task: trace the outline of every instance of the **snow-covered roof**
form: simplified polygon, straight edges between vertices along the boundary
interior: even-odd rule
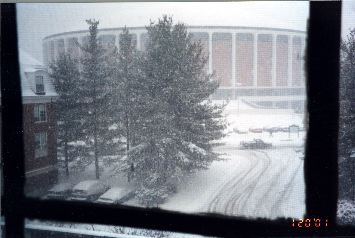
[[[58,95],[55,90],[52,80],[49,77],[46,68],[42,64],[42,63],[20,48],[19,51],[20,75],[21,79],[21,87],[22,91],[23,103],[38,103],[55,101],[57,99]],[[35,75],[39,74],[43,76],[44,92],[43,94],[36,93],[35,84]]]
[[[85,180],[87,181],[83,181],[76,185],[73,189],[76,190],[87,190],[92,186],[94,186],[100,183],[99,180]]]
[[[108,199],[114,201],[119,199],[126,195],[129,191],[128,189],[119,187],[114,187],[110,189],[107,192],[100,196],[100,200],[101,198]]]

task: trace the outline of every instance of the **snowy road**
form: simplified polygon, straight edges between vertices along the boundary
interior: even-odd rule
[[[281,162],[274,163],[275,158],[271,158],[269,154],[275,151],[266,151],[248,151],[249,168],[237,174],[226,183],[208,205],[207,212],[220,213],[227,215],[242,215],[252,217],[266,217],[273,218],[281,216],[285,216],[284,211],[285,205],[289,200],[296,181],[297,176],[302,170],[303,161],[299,160],[295,161],[295,157],[288,156]],[[226,151],[224,147],[223,151]]]
[[[258,217],[272,218],[281,217],[302,217],[305,211],[304,196],[303,160],[300,160],[295,148],[278,148],[267,150],[241,150],[231,147],[226,146],[219,148],[220,152],[224,153],[227,160],[214,162],[209,170],[201,172],[193,177],[188,179],[188,183],[181,187],[179,193],[161,207],[165,209],[196,213],[204,213],[209,212],[235,216]]]

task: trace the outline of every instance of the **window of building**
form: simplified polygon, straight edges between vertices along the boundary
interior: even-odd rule
[[[34,106],[34,116],[35,122],[45,122],[47,120],[46,109],[46,105],[44,104],[39,104]]]
[[[47,133],[45,132],[35,133],[35,158],[38,158],[47,156],[48,152],[47,139]]]
[[[35,78],[36,93],[39,94],[43,94],[44,92],[44,77],[41,75],[37,75]]]

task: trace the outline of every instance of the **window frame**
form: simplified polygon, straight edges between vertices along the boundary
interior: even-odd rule
[[[339,109],[338,105],[339,59],[341,12],[341,2],[310,2],[310,12],[307,47],[307,83],[308,115],[309,129],[307,135],[305,165],[306,195],[306,217],[315,218],[328,218],[330,226],[326,229],[313,228],[301,229],[295,229],[290,226],[290,219],[279,219],[274,221],[263,219],[248,220],[240,217],[229,217],[216,214],[186,214],[162,210],[124,206],[113,207],[106,205],[67,201],[44,201],[24,196],[24,162],[22,116],[22,104],[18,58],[16,16],[16,4],[1,4],[2,15],[1,24],[2,37],[1,46],[2,68],[1,75],[2,113],[3,137],[2,146],[4,181],[3,213],[5,220],[5,234],[7,238],[16,237],[24,237],[24,218],[87,223],[109,225],[118,225],[130,227],[154,229],[212,236],[234,237],[239,236],[285,236],[294,235],[303,236],[326,235],[330,236],[355,234],[355,227],[342,227],[335,224],[336,218],[337,190],[338,175],[337,166],[337,141]]]
[[[48,139],[47,132],[37,132],[34,134],[35,140],[35,157],[36,159],[41,158],[48,156]],[[39,139],[39,148],[37,148],[37,135]]]
[[[47,122],[47,108],[46,104],[35,104],[34,107],[34,119],[35,123],[40,123]],[[44,120],[42,120],[41,115],[41,107],[43,107],[44,115]]]
[[[41,75],[36,74],[35,77],[35,90],[36,94],[41,94],[45,93],[44,77],[45,76]],[[38,86],[40,86],[41,89],[44,89],[42,90],[38,90]],[[38,81],[41,81],[39,84]]]

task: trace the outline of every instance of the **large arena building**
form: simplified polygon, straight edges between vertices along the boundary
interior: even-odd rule
[[[242,100],[252,106],[272,108],[291,108],[303,111],[305,99],[305,74],[304,70],[305,40],[306,32],[296,30],[271,28],[249,27],[205,26],[189,26],[188,30],[192,35],[194,40],[200,40],[208,57],[208,64],[205,69],[210,73],[214,73],[220,84],[218,91],[213,95],[213,99],[221,99]],[[88,39],[88,30],[61,33],[48,36],[43,40],[43,52],[44,62],[47,66],[62,52],[70,53],[75,58],[79,58],[81,53],[76,41],[83,45]],[[123,28],[108,28],[99,30],[99,39],[105,47],[119,46],[119,38]],[[137,49],[144,51],[148,37],[146,27],[132,27],[128,30],[133,36]]]

